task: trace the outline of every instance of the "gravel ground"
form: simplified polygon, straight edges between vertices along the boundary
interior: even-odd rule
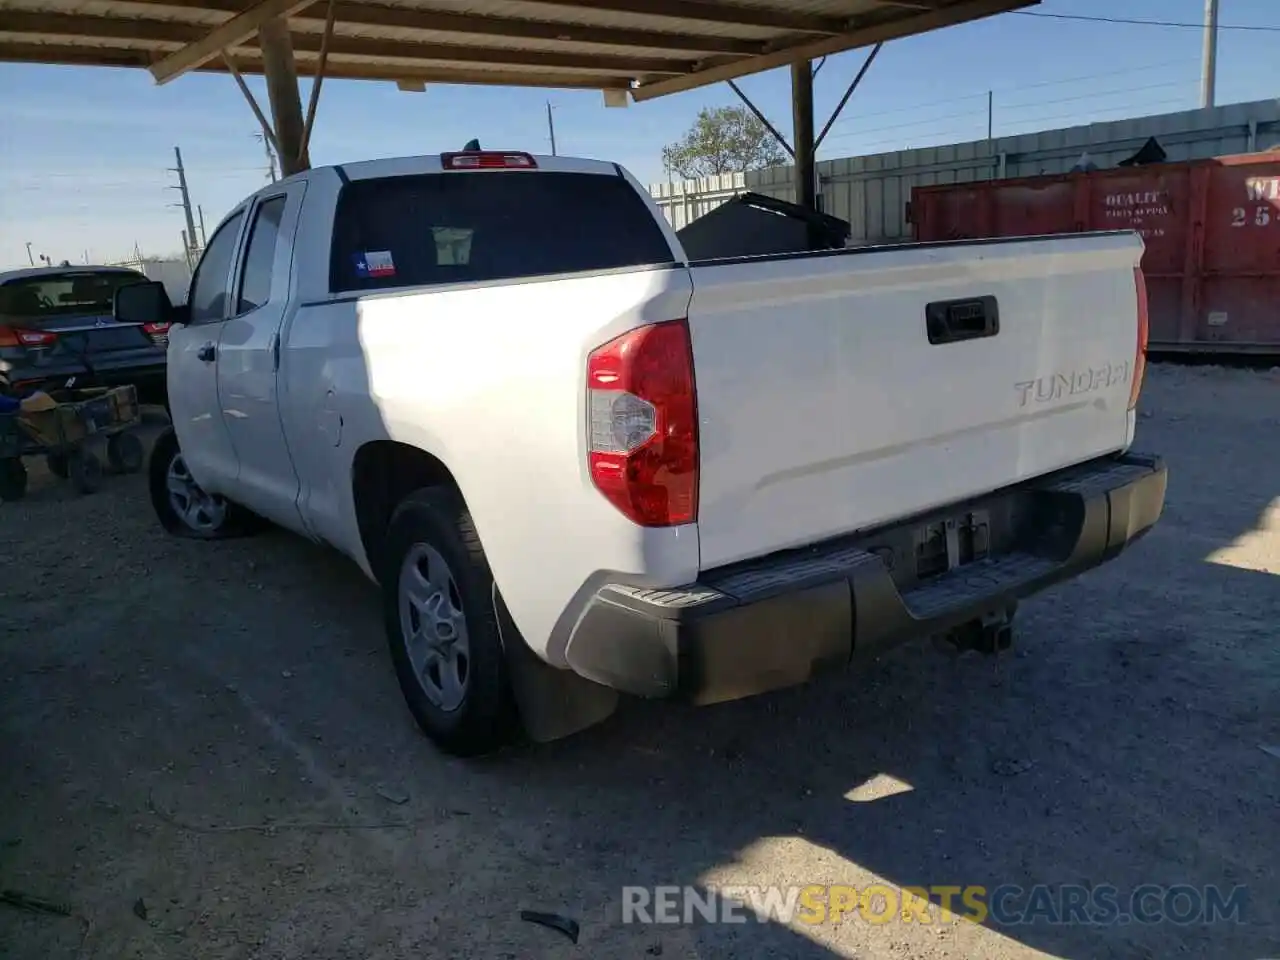
[[[16,958],[374,958],[890,957],[1255,958],[1280,955],[1280,471],[1280,372],[1156,366],[1148,377],[1138,448],[1165,454],[1172,471],[1168,505],[1160,528],[1116,562],[1023,605],[1014,652],[994,660],[918,644],[804,688],[710,709],[632,702],[610,722],[570,740],[468,764],[438,756],[413,727],[393,681],[372,590],[349,563],[282,532],[216,545],[167,539],[152,520],[140,477],[112,478],[104,492],[83,499],[38,469],[26,502],[0,505],[0,886],[66,902],[71,918],[0,908],[0,955]],[[898,885],[1181,884],[1249,887],[1243,921],[1212,925],[896,923],[623,925],[623,885],[870,884]],[[556,910],[581,921],[580,943],[519,919],[521,908]]]

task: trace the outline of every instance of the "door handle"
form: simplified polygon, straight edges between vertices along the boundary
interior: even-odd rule
[[[211,342],[207,342],[201,346],[197,352],[197,358],[202,361],[207,362],[214,362],[216,355],[215,345]]]

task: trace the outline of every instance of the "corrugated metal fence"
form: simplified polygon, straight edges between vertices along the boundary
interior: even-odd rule
[[[1137,151],[1149,137],[1156,136],[1173,162],[1280,147],[1280,99],[1276,99],[1068,128],[981,141],[825,161],[816,164],[824,210],[851,222],[850,244],[908,242],[913,234],[905,214],[912,187],[1068,172],[1085,152],[1098,167],[1108,169]],[[676,230],[744,190],[794,200],[794,167],[786,166],[679,183],[652,184],[650,191]]]

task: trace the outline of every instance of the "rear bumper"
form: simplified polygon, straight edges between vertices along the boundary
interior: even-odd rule
[[[999,492],[976,501],[877,530],[708,572],[696,583],[668,590],[607,585],[593,596],[569,640],[565,656],[576,673],[624,692],[647,697],[676,697],[702,704],[730,700],[800,683],[824,669],[846,665],[855,651],[872,654],[913,637],[944,632],[1112,559],[1157,522],[1164,506],[1167,472],[1161,460],[1127,454],[1096,461]],[[923,529],[945,528],[949,545],[956,542],[951,527],[985,518],[988,555],[918,580],[914,553]]]

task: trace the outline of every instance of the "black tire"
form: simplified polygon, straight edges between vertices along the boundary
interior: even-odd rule
[[[385,626],[391,657],[403,696],[417,724],[442,751],[463,757],[487,754],[514,741],[520,728],[492,598],[493,577],[469,514],[456,490],[441,487],[414,491],[399,505],[391,519],[377,568],[383,596]],[[401,629],[400,580],[402,565],[419,543],[434,549],[444,560],[452,576],[466,628],[469,663],[460,706],[447,711],[432,703],[414,670]]]
[[[258,532],[266,524],[260,518],[236,504],[227,501],[218,521],[197,527],[187,522],[179,513],[170,497],[168,488],[169,472],[175,459],[181,455],[175,431],[170,426],[159,434],[152,449],[147,466],[149,496],[154,510],[163,528],[170,534],[194,539],[213,540],[244,536]]]
[[[96,454],[88,450],[78,450],[67,457],[68,477],[81,494],[91,494],[101,489],[104,473],[103,463]]]
[[[46,465],[51,474],[61,479],[65,480],[69,477],[68,468],[68,463],[66,455],[62,454],[48,454],[46,457]]]
[[[145,449],[140,439],[131,432],[123,432],[110,437],[107,442],[107,456],[109,464],[117,474],[134,474],[142,469],[145,458]]]
[[[28,475],[24,465],[19,457],[0,460],[0,501],[13,502],[18,501],[24,498],[27,490]]]

